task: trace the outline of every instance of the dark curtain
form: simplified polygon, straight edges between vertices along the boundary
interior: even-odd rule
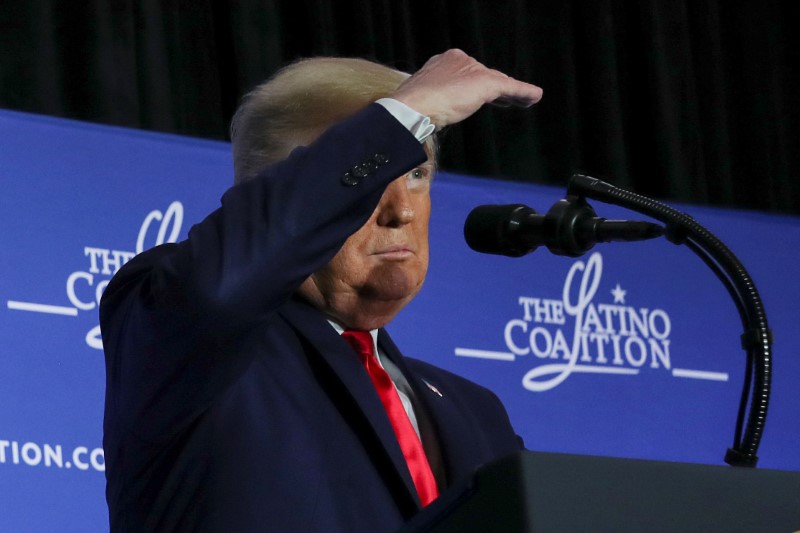
[[[441,166],[451,171],[508,179],[563,185],[573,172],[585,173],[663,200],[800,213],[798,103],[800,61],[797,2],[699,0],[583,1],[553,0],[225,0],[135,0],[66,2],[62,0],[4,0],[0,6],[0,107],[144,129],[223,139],[239,96],[287,62],[308,55],[362,56],[413,72],[430,56],[451,47],[460,47],[488,65],[545,88],[545,98],[530,111],[487,108],[446,134]]]

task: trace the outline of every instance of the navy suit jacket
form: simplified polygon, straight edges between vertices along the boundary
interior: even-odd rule
[[[112,531],[282,531],[369,532],[394,531],[420,509],[414,486],[380,400],[357,357],[320,312],[293,295],[301,282],[332,259],[347,237],[364,225],[388,183],[427,159],[419,142],[379,105],[373,105],[329,129],[311,146],[297,149],[284,161],[267,169],[257,178],[227,191],[219,209],[191,229],[187,241],[159,246],[134,258],[118,272],[105,291],[100,310],[107,371],[104,431],[108,502]],[[488,390],[446,371],[403,356],[383,329],[378,343],[408,379],[416,395],[417,408],[428,418],[440,446],[445,474],[441,490],[470,475],[477,466],[521,448],[501,402]]]

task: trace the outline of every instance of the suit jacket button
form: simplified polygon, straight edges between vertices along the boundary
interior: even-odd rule
[[[365,177],[369,174],[369,170],[367,166],[363,164],[357,164],[351,169],[350,173],[357,178],[361,178]]]
[[[341,181],[344,185],[349,186],[355,186],[360,182],[360,178],[355,176],[351,172],[347,172],[342,178]]]

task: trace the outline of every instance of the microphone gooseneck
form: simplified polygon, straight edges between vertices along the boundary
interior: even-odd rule
[[[552,253],[574,257],[582,255],[598,242],[644,240],[664,235],[674,244],[684,244],[710,268],[725,286],[738,310],[744,329],[741,339],[746,355],[745,377],[732,447],[727,450],[724,460],[731,465],[755,467],[758,460],[757,453],[765,424],[771,388],[772,362],[771,348],[772,336],[761,299],[751,277],[738,259],[718,238],[688,215],[659,202],[622,189],[588,176],[574,175],[569,183],[566,198],[558,201],[545,215],[538,214],[532,209],[521,204],[479,206],[470,213],[464,225],[465,238],[470,247],[480,252],[518,257],[534,251],[538,246],[545,245]],[[584,198],[589,198],[630,209],[663,222],[666,227],[646,222],[610,221],[597,216]]]

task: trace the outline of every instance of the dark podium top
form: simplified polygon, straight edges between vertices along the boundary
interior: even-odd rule
[[[520,452],[482,467],[469,482],[449,490],[404,528],[403,533],[430,533],[600,532],[793,532],[800,531],[800,473],[758,469],[532,452]]]

